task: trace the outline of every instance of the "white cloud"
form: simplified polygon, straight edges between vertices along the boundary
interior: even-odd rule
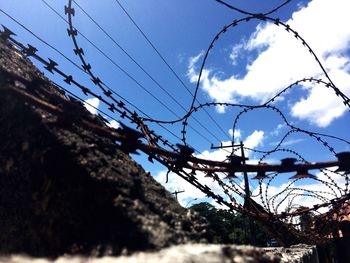
[[[278,27],[273,24],[260,24],[247,43],[240,48],[242,52],[256,50],[260,52],[257,58],[248,65],[246,75],[242,77],[231,76],[227,78],[221,78],[208,68],[204,70],[201,82],[202,88],[215,102],[236,102],[244,97],[248,97],[260,102],[263,102],[296,80],[311,76],[324,78],[322,71],[314,59],[298,40],[280,26]],[[327,0],[313,0],[296,12],[292,16],[287,22],[290,26],[298,32],[312,48],[323,63],[333,81],[345,94],[350,95],[350,58],[348,54],[350,41],[350,27],[346,26],[350,24],[350,17],[347,13],[350,8],[350,1],[346,0],[331,1]],[[309,92],[306,98],[302,98],[294,104],[290,105],[293,116],[309,121],[321,127],[329,125],[332,121],[345,113],[347,109],[339,98],[332,91],[320,86],[307,84]],[[230,56],[236,59],[241,43],[236,46]],[[195,70],[195,63],[192,63],[190,69],[192,69],[192,75],[196,75]],[[224,108],[219,109],[222,113]]]
[[[252,134],[247,137],[244,143],[244,146],[249,148],[253,149],[257,147],[262,145],[263,143],[264,135],[264,131],[261,131],[255,130]]]
[[[234,45],[232,48],[231,52],[229,56],[232,65],[236,65],[237,64],[237,60],[241,54],[241,49],[245,47],[245,44],[244,43],[241,43]]]
[[[271,132],[270,131],[270,135],[274,136],[278,136],[280,133],[282,129],[286,127],[286,124],[278,124],[275,129]]]
[[[333,120],[342,116],[346,112],[346,108],[343,104],[338,97],[335,97],[334,91],[330,89],[326,89],[320,86],[312,88],[308,97],[302,99],[298,102],[292,107],[292,115],[301,119],[305,119],[310,121],[315,124],[321,127],[325,127],[329,125]],[[346,91],[350,91],[350,74],[338,69],[330,71],[330,73],[340,83],[348,83]]]
[[[217,161],[224,161],[229,154],[230,154],[230,150],[218,149],[219,150],[210,151],[206,150],[201,153],[195,157],[206,159]],[[226,141],[222,142],[223,147],[224,146],[228,146],[232,144],[232,142],[230,141]]]
[[[229,133],[230,136],[233,136],[234,134],[234,137],[239,137],[240,139],[241,135],[241,131],[238,129],[233,132],[233,129],[229,129],[228,133]]]
[[[253,149],[263,144],[264,136],[264,131],[256,130],[253,133],[246,137],[244,141],[243,142],[244,146]],[[210,160],[221,161],[225,160],[228,155],[231,153],[226,150],[222,149],[217,149],[219,150],[211,151],[206,150],[201,153],[201,154],[197,155],[198,158],[208,159]],[[222,142],[222,146],[227,146],[232,144],[232,142],[230,141],[226,141]],[[235,133],[240,140],[241,137],[241,131],[239,130],[235,130]],[[240,152],[236,152],[235,154],[240,155]],[[248,157],[249,153],[249,152],[245,153]],[[229,132],[232,133],[232,129],[230,129]]]
[[[229,90],[224,87],[216,84],[216,77],[214,76],[210,78],[211,71],[203,68],[201,79],[201,83],[202,87],[209,95],[216,102],[221,102],[234,103],[235,101],[233,100]],[[187,75],[189,79],[192,83],[197,83],[199,75],[196,68],[196,65],[201,57],[205,54],[203,51],[196,56],[190,58],[188,66]],[[220,105],[216,107],[217,113],[225,113],[225,106]]]
[[[182,206],[186,206],[191,203],[195,201],[197,202],[201,200],[206,198],[205,194],[191,184],[176,174],[172,173],[169,173],[168,178],[168,183],[166,183],[166,177],[167,171],[162,171],[157,174],[154,178],[165,187],[168,191],[173,192],[178,190],[185,192],[178,194],[178,201]],[[224,196],[223,189],[210,177],[205,177],[205,174],[201,172],[197,172],[196,177],[200,183],[208,186],[214,193]]]
[[[282,142],[281,146],[284,147],[294,145],[304,141],[304,139],[289,139],[291,140],[286,140]],[[281,142],[277,142],[275,143],[271,144],[276,146]]]
[[[238,140],[240,140],[242,136],[241,131],[240,129],[235,129],[233,133],[233,129],[229,129],[228,133],[229,133],[230,136],[234,136],[235,141],[235,143],[240,141]]]
[[[192,57],[189,59],[187,75],[189,78],[191,82],[197,82],[198,78],[198,74],[195,67],[197,63],[198,63],[200,59],[204,54],[204,52],[202,51],[196,56]]]
[[[120,127],[119,121],[118,123],[116,120],[112,120],[108,122],[107,125],[112,128],[117,129]]]
[[[97,98],[91,98],[86,100],[85,99],[84,104],[85,108],[92,114],[96,114],[97,112],[97,110],[99,106],[100,100]]]
[[[176,174],[170,173],[168,176],[169,179],[167,184],[166,181],[166,176],[167,172],[165,171],[161,171],[155,176],[154,177],[157,181],[163,185],[168,191],[173,192],[178,190],[185,191],[185,192],[178,194],[178,200],[181,205],[184,206],[191,200],[195,198],[196,198],[200,199],[205,197],[205,193],[204,195],[200,190],[193,186],[185,180],[180,177]]]

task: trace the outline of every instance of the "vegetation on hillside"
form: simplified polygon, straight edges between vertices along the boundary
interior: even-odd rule
[[[252,221],[252,228],[253,230],[251,234],[248,218],[238,213],[233,213],[227,210],[219,209],[210,204],[206,202],[191,205],[190,209],[194,210],[202,216],[207,219],[209,225],[208,232],[208,237],[209,241],[214,243],[235,244],[249,244],[259,246],[267,246],[270,239],[267,234],[263,231],[262,227]]]

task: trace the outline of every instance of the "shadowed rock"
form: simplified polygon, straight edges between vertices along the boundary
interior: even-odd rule
[[[26,253],[33,256],[57,256],[63,253],[71,253],[120,254],[123,250],[132,251],[162,248],[174,244],[202,240],[205,233],[205,223],[190,211],[181,207],[167,191],[127,155],[120,150],[112,139],[100,135],[83,125],[81,119],[86,120],[98,126],[106,126],[100,119],[88,113],[79,102],[69,99],[51,83],[22,54],[0,39],[0,253]],[[51,105],[64,112],[64,116],[59,115],[49,109]],[[35,103],[36,99],[48,104],[45,107],[39,103]],[[28,99],[28,93],[33,99]]]

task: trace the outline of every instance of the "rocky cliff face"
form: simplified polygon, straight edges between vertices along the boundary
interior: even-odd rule
[[[132,251],[162,248],[174,244],[203,240],[205,232],[205,224],[202,219],[180,206],[170,194],[126,154],[120,150],[112,139],[98,134],[81,122],[85,120],[99,127],[105,126],[100,120],[86,111],[80,103],[68,98],[40,73],[29,60],[4,41],[0,41],[0,253],[25,253],[35,256],[56,256],[66,253],[120,254],[123,250]],[[62,116],[56,112],[69,113]]]

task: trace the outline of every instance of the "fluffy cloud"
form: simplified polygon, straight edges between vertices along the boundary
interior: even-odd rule
[[[283,128],[284,129],[286,126],[286,124],[278,124],[275,129],[271,132],[270,131],[270,135],[274,136],[278,136],[281,132]]]
[[[108,122],[107,125],[112,128],[117,129],[120,127],[119,121],[118,123],[116,120],[112,120]]]
[[[99,108],[100,100],[97,98],[91,98],[86,100],[85,99],[84,104],[85,108],[92,114],[96,114],[97,112],[98,106]]]
[[[247,137],[244,143],[245,147],[247,147],[253,149],[261,145],[262,145],[264,137],[264,132],[262,131],[257,131],[257,130],[252,133],[252,134]]]
[[[264,132],[259,130],[255,130],[253,133],[246,137],[244,141],[243,142],[244,146],[253,149],[257,147],[262,145],[265,137],[264,136]],[[217,149],[219,150],[209,151],[207,150],[202,152],[202,153],[196,156],[199,158],[208,159],[218,161],[222,161],[226,159],[226,157],[230,154],[227,150],[223,149]],[[237,134],[237,141],[240,137],[241,139],[241,134],[240,130],[236,130],[235,133],[235,137]],[[222,146],[227,146],[232,144],[232,142],[230,141],[226,141],[222,142]],[[230,128],[229,133],[232,133],[232,130]],[[240,155],[240,151],[235,154]],[[247,151],[246,155],[248,156],[249,154]]]
[[[241,131],[242,130],[238,129],[234,131],[232,130],[234,129],[229,129],[229,130],[228,132],[230,136],[234,136],[235,140],[239,141],[241,138]]]
[[[153,177],[158,181],[158,182],[165,186],[168,191],[173,192],[178,190],[185,191],[182,193],[178,194],[178,199],[179,203],[183,206],[186,206],[194,201],[194,199],[200,199],[205,198],[205,194],[204,194],[198,189],[180,177],[176,174],[170,173],[168,176],[168,183],[164,183],[166,182],[166,176],[167,172],[166,171],[162,171]]]
[[[240,50],[241,51],[245,46],[245,43],[243,42],[238,44],[237,44],[233,46],[231,52],[229,56],[232,65],[236,65],[237,63],[237,59],[241,54]]]
[[[326,89],[322,87],[315,87],[311,89],[308,98],[303,98],[295,104],[292,108],[292,115],[301,119],[305,119],[309,120],[313,123],[321,127],[325,127],[329,125],[333,120],[340,117],[345,113],[347,109],[339,99],[340,98],[334,96],[334,91],[330,89]],[[349,94],[350,88],[350,74],[338,69],[334,69],[329,73],[340,83],[347,83],[346,88],[347,93]]]
[[[196,82],[199,76],[196,70],[196,65],[204,54],[204,53],[202,50],[198,55],[190,58],[188,64],[189,64],[188,67],[187,75],[191,82]],[[207,78],[207,76],[204,77]]]
[[[244,97],[249,97],[259,102],[263,102],[296,80],[312,76],[317,78],[321,77],[325,79],[324,75],[317,63],[300,42],[280,26],[279,28],[273,24],[260,24],[245,45],[241,43],[235,45],[230,56],[234,62],[238,54],[256,50],[260,52],[256,59],[246,66],[247,73],[242,77],[231,76],[227,78],[221,78],[212,70],[204,69],[201,81],[201,88],[216,102],[235,102],[240,100]],[[346,0],[329,1],[325,0],[314,0],[306,6],[294,13],[287,23],[300,34],[313,49],[327,70],[333,81],[345,94],[350,95],[350,59],[349,55],[350,27],[346,26],[350,24],[350,17],[347,13],[350,8],[350,2]],[[319,85],[307,84],[308,95],[290,106],[292,115],[298,118],[307,120],[321,127],[327,126],[335,119],[341,116],[346,112],[346,108],[332,90]],[[195,64],[203,54],[201,53],[193,59],[188,70],[191,82],[197,81],[198,75],[195,70]],[[223,112],[224,108],[220,107],[218,111]]]
[[[84,107],[92,114],[97,114],[98,106],[99,108],[100,100],[97,98],[91,98],[84,101]],[[121,126],[120,125],[116,120],[111,120],[105,123],[110,127],[113,128],[117,129]]]
[[[153,177],[166,188],[169,192],[181,191],[185,191],[178,194],[178,201],[182,206],[186,207],[196,202],[209,201],[205,194],[188,182],[182,178],[175,174],[171,172],[168,175],[168,181],[166,184],[166,177],[167,171],[162,171]],[[196,177],[201,184],[206,185],[215,193],[224,197],[227,201],[227,197],[225,198],[225,194],[223,190],[216,181],[215,181],[210,177],[206,177],[206,174],[202,172],[196,172]],[[221,179],[223,179],[224,175],[220,175]],[[216,204],[217,208],[219,206]],[[237,195],[234,196],[237,198]]]
[[[224,81],[220,81],[219,84],[215,76],[210,77],[211,71],[207,69],[203,69],[201,77],[201,86],[209,95],[215,102],[221,102],[234,103],[235,101],[232,97],[230,89],[223,84]],[[203,51],[196,56],[189,59],[189,64],[187,72],[187,76],[192,83],[196,83],[200,74],[197,71],[196,65],[203,56],[204,52]],[[217,106],[216,108],[219,113],[225,113],[225,106]]]

